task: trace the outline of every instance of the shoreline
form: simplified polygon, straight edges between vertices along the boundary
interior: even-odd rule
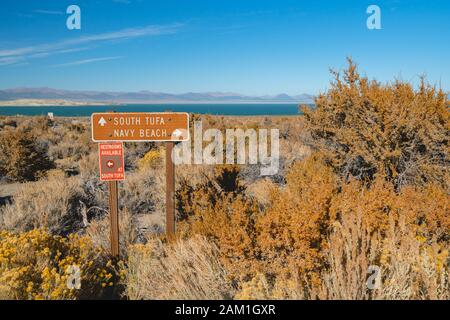
[[[260,102],[254,101],[250,102],[246,101],[240,102],[212,102],[204,101],[196,102],[192,101],[184,102],[165,102],[131,103],[91,103],[55,104],[50,103],[46,104],[6,104],[2,101],[0,101],[0,108],[15,108],[38,107],[82,107],[105,106],[143,106],[147,105],[151,106],[170,105],[176,106],[181,105],[213,105],[217,106],[224,105],[269,105],[273,104],[282,105],[313,105],[313,103],[289,102],[266,102],[268,101]]]
[[[0,116],[46,116],[51,113],[56,117],[88,117],[93,113],[113,111],[122,113],[137,112],[163,112],[167,111],[178,112],[185,112],[202,115],[221,116],[290,116],[302,115],[301,109],[299,104],[280,104],[268,103],[262,104],[258,103],[234,104],[205,104],[148,104],[126,105],[107,105],[65,106],[0,106]],[[314,108],[314,105],[307,106]]]

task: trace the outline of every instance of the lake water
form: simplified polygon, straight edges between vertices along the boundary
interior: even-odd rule
[[[128,104],[130,105],[96,106],[53,106],[19,107],[15,106],[11,107],[0,106],[0,115],[47,115],[50,111],[56,116],[89,116],[93,113],[110,111],[121,112],[162,112],[166,111],[181,112],[187,112],[200,114],[250,116],[263,115],[296,115],[300,114],[298,104],[151,104],[145,105],[141,104],[137,105]]]

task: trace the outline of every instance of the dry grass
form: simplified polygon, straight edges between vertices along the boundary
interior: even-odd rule
[[[388,233],[382,241],[378,235],[370,235],[368,228],[363,225],[361,215],[353,215],[343,218],[342,222],[337,224],[333,233],[330,237],[330,246],[327,256],[329,268],[323,275],[323,285],[318,297],[322,299],[393,299],[398,300],[421,299],[438,299],[447,300],[450,296],[450,290],[448,260],[448,252],[435,242],[424,242],[416,237],[412,230],[402,220],[397,224],[391,221]],[[370,289],[366,283],[369,276],[367,268],[371,265],[379,266],[381,271],[379,288]]]
[[[144,170],[128,174],[120,190],[120,206],[128,210],[134,214],[161,214],[164,212],[165,204],[165,177],[162,173],[162,170],[157,168],[148,168]]]
[[[397,224],[392,221],[387,235],[381,240],[379,234],[371,234],[368,227],[363,224],[362,213],[343,217],[341,221],[336,223],[332,232],[329,237],[329,247],[326,251],[325,259],[326,269],[320,274],[321,282],[318,286],[293,271],[294,276],[287,278],[281,275],[273,280],[259,272],[251,281],[241,283],[240,288],[235,297],[237,299],[309,299],[332,300],[365,300],[372,299],[403,300],[422,300],[433,299],[446,300],[450,298],[449,266],[447,249],[434,242],[425,242],[417,238],[403,221]],[[369,277],[374,274],[373,269],[369,271],[369,266],[379,267],[380,273],[375,283]],[[378,284],[372,287],[367,284]]]
[[[194,237],[187,240],[182,240],[169,244],[164,244],[157,240],[150,241],[147,245],[136,245],[130,248],[128,263],[128,269],[126,270],[125,291],[126,296],[131,299],[230,299],[233,295],[233,289],[227,279],[225,271],[219,260],[217,248],[202,237]]]
[[[73,231],[81,227],[82,220],[80,212],[78,211],[79,199],[82,198],[83,191],[77,179],[73,178],[63,180],[59,179],[46,179],[36,182],[23,184],[20,189],[14,196],[13,203],[0,208],[0,225],[2,229],[17,232],[22,232],[31,230],[35,228],[44,228],[56,234],[65,234]]]
[[[329,247],[327,251],[326,258],[328,269],[322,275],[322,291],[317,295],[323,299],[338,299],[355,300],[368,299],[370,296],[370,292],[366,286],[367,272],[370,265],[375,265],[381,250],[380,248],[381,242],[377,234],[371,234],[369,229],[362,222],[362,214],[350,216],[346,215],[342,217],[342,221],[335,223],[334,230],[329,238]]]
[[[110,223],[109,214],[98,219],[94,219],[88,222],[86,229],[84,231],[87,236],[91,239],[95,246],[107,252],[110,252]],[[138,236],[133,217],[127,210],[119,212],[119,230],[120,252],[121,258],[126,258],[128,254],[128,249],[130,245],[136,242]]]
[[[247,187],[245,191],[248,196],[256,200],[259,205],[263,208],[267,208],[271,203],[271,196],[274,191],[278,187],[269,179],[261,179],[251,184]]]

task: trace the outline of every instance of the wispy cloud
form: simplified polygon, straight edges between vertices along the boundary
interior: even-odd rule
[[[107,57],[95,58],[80,60],[75,61],[67,63],[55,65],[52,67],[61,67],[76,66],[91,63],[97,62],[114,60],[119,59],[124,57],[121,56],[116,56],[112,57]]]
[[[14,56],[10,57],[1,57],[0,60],[0,66],[11,65],[12,65],[23,62],[25,60],[23,57],[19,56]]]
[[[49,56],[52,55],[60,54],[77,52],[84,51],[90,49],[89,47],[81,47],[79,48],[75,48],[59,50],[52,51],[46,52],[42,52],[34,54],[29,55],[30,58],[44,58]]]
[[[62,15],[65,13],[61,11],[45,10],[37,9],[39,10],[35,10],[32,12],[41,14],[56,15]]]
[[[9,49],[0,49],[0,65],[12,64],[14,59],[20,61],[32,58],[42,58],[54,54],[66,53],[80,50],[80,46],[89,47],[91,46],[118,40],[128,40],[137,38],[177,33],[183,25],[178,23],[174,24],[166,25],[151,25],[143,27],[129,28],[116,31],[83,36],[52,43],[47,43],[24,47]]]

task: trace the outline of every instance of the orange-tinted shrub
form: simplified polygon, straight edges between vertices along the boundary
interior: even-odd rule
[[[447,194],[443,188],[437,185],[429,184],[422,187],[417,187],[409,186],[404,188],[399,192],[395,192],[393,186],[379,177],[370,187],[366,187],[359,182],[355,181],[343,185],[341,191],[333,197],[330,208],[331,220],[338,220],[344,215],[357,214],[361,213],[371,232],[380,232],[383,236],[388,228],[391,220],[396,223],[403,218],[409,229],[417,234],[417,236],[424,237],[429,240],[433,239],[440,242],[445,242],[449,241],[450,222],[449,199]]]
[[[316,99],[316,107],[312,109],[304,108],[307,125],[316,147],[328,153],[328,162],[344,178],[355,177],[359,179],[372,179],[378,175],[394,183],[396,189],[408,184],[420,185],[429,181],[448,186],[449,151],[448,146],[450,124],[449,119],[449,103],[446,93],[422,82],[419,89],[415,90],[410,84],[399,81],[384,85],[360,76],[354,63],[349,59],[349,66],[342,77],[338,72],[334,73],[335,81],[331,83],[331,88]]]
[[[178,202],[182,214],[178,229],[181,236],[188,236],[196,234],[203,235],[217,244],[222,262],[226,268],[230,279],[237,280],[248,277],[255,270],[257,261],[256,256],[254,221],[258,213],[258,207],[255,203],[238,192],[241,188],[239,180],[237,167],[230,167],[226,166],[217,170],[217,174],[214,180],[199,185],[194,188],[184,185],[178,195],[179,199],[186,199],[185,202]]]
[[[319,156],[315,155],[303,161],[296,163],[291,169],[287,176],[287,184],[285,188],[275,193],[272,198],[272,205],[258,220],[256,224],[258,246],[261,251],[261,260],[267,274],[283,274],[287,275],[299,272],[303,274],[313,276],[314,272],[322,268],[321,251],[324,245],[325,236],[329,223],[329,211],[330,201],[337,191],[338,186],[336,178],[331,169],[320,162]]]

